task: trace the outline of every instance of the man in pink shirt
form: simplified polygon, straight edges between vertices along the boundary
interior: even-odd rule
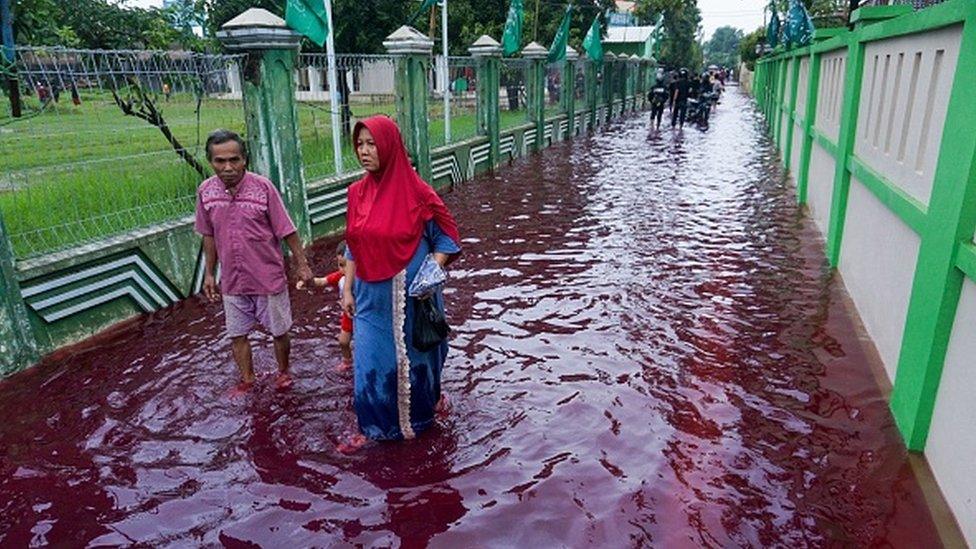
[[[280,244],[282,240],[289,246],[298,277],[307,283],[313,277],[294,225],[277,190],[269,180],[246,170],[248,158],[245,143],[237,133],[226,130],[215,130],[208,138],[206,145],[207,157],[216,175],[203,181],[198,188],[195,224],[196,231],[202,235],[205,258],[204,293],[209,300],[216,301],[222,296],[227,332],[232,344],[232,354],[242,376],[237,392],[249,390],[255,380],[249,334],[258,323],[272,334],[279,373],[275,383],[279,389],[291,385],[289,370],[290,339],[288,335],[292,322],[284,259]],[[222,268],[219,293],[215,279],[215,269],[218,259]]]

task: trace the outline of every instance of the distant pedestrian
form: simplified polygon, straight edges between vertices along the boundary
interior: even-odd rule
[[[71,97],[72,103],[76,106],[81,106],[81,99],[76,85],[73,82],[71,85]]]
[[[164,82],[162,86],[162,91],[166,102],[169,102],[172,91],[170,84]]]
[[[651,105],[651,121],[657,131],[659,130],[666,105],[668,101],[668,95],[667,88],[663,82],[657,82],[647,96]]]
[[[688,100],[692,92],[692,82],[690,81],[687,69],[682,68],[678,74],[678,78],[673,85],[673,91],[671,97],[671,124],[672,128],[678,127],[682,129],[687,113],[687,106]]]

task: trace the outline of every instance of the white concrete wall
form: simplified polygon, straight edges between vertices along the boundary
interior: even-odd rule
[[[790,166],[790,179],[794,186],[797,184],[800,171],[800,161],[804,129],[801,121],[797,121],[794,125],[792,139]]]
[[[836,143],[838,139],[843,98],[847,55],[847,49],[822,54],[821,59],[820,77],[818,92],[817,114],[815,125],[818,130]]]
[[[848,200],[846,223],[842,242],[839,268],[849,294],[854,302],[868,332],[878,349],[890,381],[894,382],[919,248],[919,237],[857,180],[852,178]]]
[[[958,25],[941,30],[870,43],[865,46],[865,73],[863,78],[854,153],[873,169],[923,204],[927,204],[931,191],[952,82],[959,53],[962,27]]]
[[[834,174],[836,167],[836,163],[832,156],[815,140],[812,145],[807,191],[808,207],[811,217],[826,239],[828,231],[833,187]]]
[[[809,82],[809,75],[810,57],[802,57],[799,62],[800,63],[798,75],[797,96],[795,107],[795,111],[796,119],[800,121],[804,120],[807,98],[807,90]]]
[[[964,286],[956,317],[937,398],[925,454],[931,468],[968,544],[976,548],[976,284],[967,279]]]

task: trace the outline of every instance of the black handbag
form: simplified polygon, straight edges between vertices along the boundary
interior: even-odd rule
[[[412,328],[412,343],[415,348],[422,351],[427,351],[434,348],[447,338],[450,330],[445,317],[434,305],[433,298],[415,299],[413,330]]]

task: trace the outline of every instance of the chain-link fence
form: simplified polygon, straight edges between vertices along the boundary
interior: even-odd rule
[[[357,121],[380,113],[395,118],[395,74],[394,57],[389,55],[364,55],[342,54],[336,56],[338,107],[335,121],[339,127],[341,154],[341,162],[338,167],[335,159],[333,139],[333,122],[328,73],[328,60],[326,54],[302,54],[296,72],[299,129],[306,178],[311,182],[342,173],[348,173],[360,169],[352,143],[351,133]]]
[[[576,105],[579,105],[578,109],[586,108],[585,103],[586,100],[585,95],[586,90],[585,83],[585,77],[586,65],[589,61],[581,60],[575,63],[574,74],[574,80],[573,87]]]
[[[17,257],[26,258],[192,214],[197,186],[209,174],[204,148],[206,136],[214,127],[244,132],[238,64],[240,56],[194,54],[186,52],[80,50],[57,48],[20,47],[15,50],[16,75],[19,80],[23,111],[20,117],[12,118],[9,103],[0,108],[0,204]]]
[[[473,57],[449,57],[445,68],[444,56],[434,56],[428,76],[428,109],[430,146],[434,148],[461,141],[475,136],[477,132],[476,121],[476,65]],[[449,116],[445,116],[445,97],[447,106]]]
[[[500,124],[502,129],[524,124],[527,119],[526,90],[526,80],[527,62],[522,59],[502,59],[499,78],[500,87],[499,92]]]
[[[549,116],[557,114],[562,111],[562,103],[561,99],[563,91],[564,85],[562,81],[565,61],[547,64],[545,76],[545,116]]]

